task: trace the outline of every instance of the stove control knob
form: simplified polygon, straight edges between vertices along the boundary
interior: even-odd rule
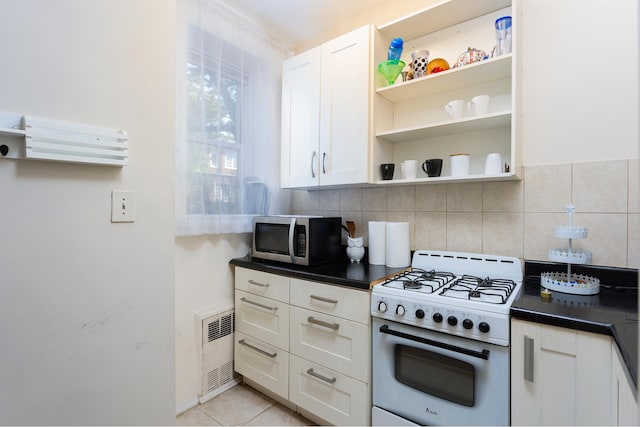
[[[443,321],[443,317],[441,313],[434,313],[432,317],[433,321],[437,323],[441,323]]]
[[[447,323],[451,326],[456,326],[458,322],[456,317],[452,316],[449,316],[447,319]]]
[[[417,309],[415,313],[416,318],[421,319],[423,319],[425,315],[424,311],[421,309]]]
[[[396,315],[403,316],[405,313],[405,308],[401,305],[397,305],[396,310]]]
[[[378,304],[378,311],[383,313],[387,311],[387,305],[384,301],[380,301]]]
[[[472,321],[469,319],[464,319],[462,323],[463,327],[468,330],[471,329],[472,329],[473,325],[473,321]]]
[[[485,333],[489,332],[490,328],[489,324],[485,322],[480,322],[478,326],[479,331]]]

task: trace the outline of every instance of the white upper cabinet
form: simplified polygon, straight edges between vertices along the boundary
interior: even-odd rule
[[[318,47],[299,55],[286,60],[283,65],[281,152],[281,178],[282,186],[286,188],[294,187],[303,187],[317,185],[319,181],[318,153],[319,155],[320,97],[321,47]]]
[[[317,186],[366,183],[368,176],[368,161],[370,126],[370,91],[371,85],[370,48],[371,26],[364,26],[284,62],[283,75],[281,179],[283,188],[300,188]]]
[[[371,149],[370,181],[377,184],[428,183],[518,179],[520,174],[520,157],[518,120],[520,99],[518,81],[519,12],[518,0],[477,1],[473,0],[448,0],[379,27],[375,36],[373,59],[375,67],[387,59],[388,45],[393,38],[401,36],[404,40],[402,59],[409,65],[412,51],[423,49],[429,50],[429,60],[442,57],[450,64],[451,69],[403,82],[402,77],[390,86],[376,71],[374,104],[375,136]],[[495,20],[503,16],[512,16],[512,53],[490,57],[495,43]],[[441,177],[428,177],[419,166],[416,179],[403,179],[400,164],[405,160],[418,160],[418,164],[433,158],[443,158]],[[470,155],[470,175],[451,177],[450,154],[465,153]],[[480,49],[488,55],[488,59],[456,67],[456,59],[469,48]],[[499,153],[503,163],[509,166],[500,173],[484,174],[485,159],[489,153]],[[466,104],[476,95],[490,95],[488,112],[474,116]],[[465,105],[463,117],[452,120],[445,111],[445,105],[451,100],[463,100]],[[381,163],[396,163],[394,180],[383,181],[379,169]]]
[[[370,27],[366,26],[326,43],[322,47],[321,111],[320,130],[321,164],[320,185],[328,185],[365,183],[367,179],[369,136],[369,101],[370,79],[369,55],[370,51]]]

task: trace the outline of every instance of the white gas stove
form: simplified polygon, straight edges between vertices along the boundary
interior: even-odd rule
[[[519,258],[469,253],[420,250],[414,253],[410,271],[401,273],[390,279],[372,287],[371,312],[372,316],[462,337],[504,346],[509,346],[509,308],[521,291],[523,274]]]

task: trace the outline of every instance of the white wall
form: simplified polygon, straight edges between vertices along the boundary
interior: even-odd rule
[[[176,272],[176,400],[176,412],[181,412],[196,404],[202,389],[200,368],[198,355],[201,350],[201,337],[196,335],[196,313],[209,311],[216,312],[222,307],[233,307],[234,299],[233,268],[228,264],[231,259],[246,256],[250,248],[250,233],[210,236],[176,237]]]
[[[91,425],[158,425],[175,423],[174,364],[174,319],[173,156],[175,72],[173,63],[175,6],[172,0],[0,0],[0,54],[0,110],[127,130],[130,138],[129,165],[123,168],[29,161],[0,160],[1,197],[0,276],[0,424]],[[136,191],[136,223],[114,224],[110,223],[110,199],[113,188]]]
[[[638,118],[639,114],[639,75],[638,4],[636,0],[538,0],[523,2],[522,78],[523,118],[523,166],[599,160],[638,158],[640,153]]]

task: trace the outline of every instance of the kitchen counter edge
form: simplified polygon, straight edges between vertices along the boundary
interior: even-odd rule
[[[232,265],[279,275],[332,284],[363,290],[370,290],[372,284],[379,282],[386,277],[407,269],[388,267],[381,265],[372,265],[365,262],[359,264],[341,260],[333,263],[328,263],[310,267],[263,260],[245,256],[246,257],[231,259],[230,264]]]

